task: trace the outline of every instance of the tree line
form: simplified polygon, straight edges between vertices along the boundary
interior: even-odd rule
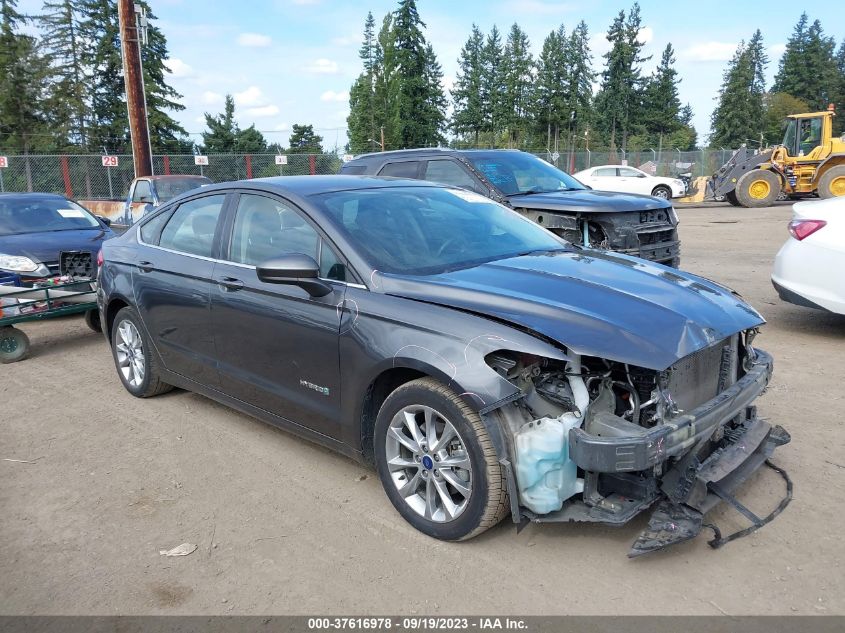
[[[527,149],[584,149],[621,151],[668,147],[691,151],[699,139],[692,123],[692,108],[680,102],[678,88],[680,82],[673,45],[666,45],[653,72],[645,74],[644,65],[652,59],[643,53],[641,10],[637,2],[616,15],[605,34],[609,47],[597,69],[590,47],[588,26],[582,20],[569,31],[562,24],[547,35],[536,58],[525,31],[515,22],[504,36],[495,25],[487,35],[474,25],[459,55],[457,76],[448,95],[443,93],[441,68],[426,38],[415,0],[400,0],[397,9],[383,17],[378,33],[372,12],[367,16],[360,56],[364,69],[351,87],[348,119],[349,151],[354,153],[448,144],[458,147],[513,147]],[[834,39],[825,35],[819,19],[810,24],[806,13],[801,16],[781,58],[775,82],[767,91],[765,72],[769,62],[760,30],[741,43],[727,66],[711,119],[712,133],[708,144],[713,147],[737,147],[740,143],[771,144],[781,141],[783,116],[793,113],[825,109],[830,102],[838,105],[837,129],[842,129],[845,112],[845,40],[837,51]]]
[[[90,152],[124,153],[131,150],[123,75],[117,5],[115,0],[45,0],[40,15],[23,15],[17,8],[17,0],[0,0],[0,149],[17,153]],[[288,149],[269,144],[254,125],[241,130],[234,118],[234,100],[227,95],[223,112],[216,115],[206,114],[206,128],[199,147],[172,115],[185,109],[181,96],[167,81],[167,39],[155,23],[147,2],[140,1],[148,16],[147,43],[140,48],[151,142],[154,152],[189,153],[195,150],[213,152],[245,152],[284,151],[294,153],[323,153],[322,139],[310,125],[293,125]]]
[[[765,71],[769,61],[760,30],[756,31],[747,43],[741,42],[725,70],[716,108],[711,118],[713,133],[709,141],[712,146],[736,147],[743,143],[753,148],[780,143],[783,136],[783,120],[786,115],[804,112],[823,111],[832,103],[838,115],[834,120],[834,130],[838,135],[845,126],[845,38],[837,49],[835,39],[826,35],[818,18],[810,24],[806,11],[800,17],[787,43],[772,85],[766,90]]]

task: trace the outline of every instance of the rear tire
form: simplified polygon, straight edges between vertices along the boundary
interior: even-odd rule
[[[735,190],[736,197],[741,206],[749,208],[757,208],[771,206],[777,198],[782,188],[780,178],[773,172],[762,169],[753,169],[745,174],[738,180]]]
[[[377,417],[374,435],[374,448],[377,470],[386,494],[400,515],[419,531],[441,540],[456,541],[469,539],[496,525],[507,514],[509,507],[506,480],[490,438],[480,417],[452,390],[432,378],[422,378],[400,386],[384,402]]]
[[[102,333],[102,328],[100,319],[99,310],[95,309],[94,310],[90,310],[85,313],[85,322],[88,327],[93,331],[98,333]]]
[[[729,191],[731,192],[726,193],[724,197],[731,205],[737,207],[741,206],[738,200],[734,191]]]
[[[652,190],[651,195],[658,198],[669,200],[672,198],[672,192],[670,188],[664,185],[658,185]]]
[[[820,198],[826,199],[836,197],[845,196],[845,164],[839,166],[835,166],[827,170],[824,175],[820,178],[818,188],[818,194]]]
[[[11,326],[0,327],[0,363],[4,364],[8,364],[23,360],[28,357],[30,349],[30,342],[28,336],[20,330]]]
[[[119,378],[129,393],[136,397],[145,398],[159,395],[172,390],[172,386],[162,381],[158,361],[136,311],[130,307],[123,307],[115,317],[111,334],[112,352]]]

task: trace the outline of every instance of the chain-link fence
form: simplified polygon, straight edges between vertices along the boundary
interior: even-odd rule
[[[73,198],[90,200],[124,198],[134,175],[132,155],[118,155],[106,157],[99,155],[7,155],[5,159],[5,167],[0,166],[0,192],[54,192]],[[153,169],[156,174],[178,174],[203,175],[216,182],[274,176],[328,174],[337,174],[343,161],[335,154],[285,155],[280,162],[286,164],[277,164],[277,154],[222,154],[206,156],[208,165],[198,165],[194,155],[157,155],[153,157]]]
[[[60,193],[70,198],[91,200],[124,198],[135,174],[131,155],[110,156],[107,161],[102,155],[10,155],[5,157],[5,168],[0,161],[0,191],[11,192],[35,191]],[[340,169],[343,160],[335,154],[286,154],[280,162],[276,154],[209,154],[206,165],[198,165],[194,155],[157,155],[152,158],[155,174],[184,174],[203,175],[217,182],[281,175],[336,174]],[[690,172],[692,178],[711,175],[731,157],[732,149],[706,149],[684,152],[673,150],[647,150],[610,152],[582,150],[558,153],[540,150],[531,152],[572,174],[592,166],[611,164],[627,164],[658,176],[676,176]]]

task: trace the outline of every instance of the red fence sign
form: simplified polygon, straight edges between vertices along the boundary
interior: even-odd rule
[[[0,168],[7,168],[8,166],[8,158],[5,156],[0,156]]]
[[[105,155],[101,157],[102,161],[102,165],[105,167],[117,167],[119,163],[118,156],[116,155]]]

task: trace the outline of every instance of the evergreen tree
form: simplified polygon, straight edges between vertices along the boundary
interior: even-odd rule
[[[383,19],[377,40],[378,44],[375,50],[373,104],[377,135],[371,136],[372,140],[380,143],[382,138],[385,138],[384,149],[395,149],[399,146],[391,144],[394,136],[394,122],[393,113],[396,108],[397,92],[397,80],[396,56],[393,18],[393,14],[387,14]]]
[[[484,127],[484,112],[482,98],[484,36],[477,25],[473,24],[471,34],[461,51],[458,62],[459,68],[456,75],[454,87],[451,93],[454,108],[452,122],[452,129],[458,134],[472,134],[475,147],[479,145],[479,136]]]
[[[365,151],[379,134],[376,122],[375,99],[375,75],[379,68],[378,61],[379,57],[378,44],[375,32],[375,21],[371,11],[366,18],[363,42],[358,54],[363,63],[364,70],[354,83],[350,91],[350,113],[347,119],[349,143],[349,148],[353,153]]]
[[[496,146],[496,139],[503,127],[504,113],[503,50],[500,32],[495,24],[486,39],[482,54],[481,103],[485,130],[489,132],[491,146]]]
[[[390,133],[391,146],[399,148],[434,146],[442,141],[442,130],[445,119],[443,108],[444,99],[441,85],[442,73],[434,55],[433,49],[428,45],[422,31],[425,25],[419,16],[415,0],[400,0],[399,5],[393,16],[393,37],[395,61],[395,103],[392,108],[392,129]]]
[[[571,127],[573,136],[580,130],[586,130],[593,118],[592,108],[593,92],[593,85],[596,75],[592,67],[592,58],[589,46],[589,35],[586,23],[582,20],[571,33],[568,40],[564,57],[568,63],[568,96],[565,111],[569,113]]]
[[[837,114],[833,121],[834,133],[840,135],[845,128],[845,40],[844,38],[837,52],[835,59],[838,77],[836,94],[834,100],[835,110]]]
[[[45,98],[44,85],[49,73],[48,61],[39,51],[39,45],[35,38],[20,32],[20,26],[28,19],[16,11],[17,0],[0,0],[0,144],[4,149],[24,153],[47,149],[50,145],[50,135],[43,110]]]
[[[508,143],[518,144],[527,131],[529,122],[534,80],[532,73],[534,65],[530,49],[530,43],[527,36],[518,24],[514,23],[508,35],[505,46],[502,67],[502,76],[504,89],[503,100],[504,126],[508,133]]]
[[[823,110],[835,96],[839,77],[835,53],[835,39],[825,36],[820,22],[816,20],[807,28],[808,16],[803,12],[798,23],[794,29],[779,64],[779,69],[771,90],[776,93],[787,93],[807,103],[811,110]]]
[[[568,74],[571,65],[568,58],[569,48],[564,26],[562,23],[557,30],[550,32],[544,41],[542,49],[537,61],[537,78],[535,96],[535,117],[539,125],[539,132],[546,134],[548,148],[552,146],[551,138],[555,139],[554,146],[556,147],[561,127],[567,123],[569,118],[568,104],[570,100],[570,80]]]
[[[674,67],[674,51],[671,44],[667,44],[662,54],[660,63],[645,86],[642,121],[646,132],[646,142],[651,146],[657,146],[659,150],[666,146],[682,149],[691,149],[695,142],[695,133],[690,124],[692,112],[688,104],[682,109],[678,95],[678,86],[680,80]]]
[[[606,67],[602,74],[602,84],[596,100],[596,110],[599,115],[598,125],[613,152],[616,148],[620,139],[623,152],[627,146],[627,139],[641,114],[639,105],[642,97],[643,81],[641,74],[641,65],[651,57],[642,57],[643,43],[638,40],[641,23],[639,4],[634,3],[626,18],[624,11],[620,11],[608,31],[606,38],[611,44],[611,50],[605,54]]]
[[[293,124],[292,131],[289,142],[291,154],[320,154],[325,153],[322,144],[323,138],[315,133],[312,125],[305,125]]]
[[[245,129],[241,129],[235,119],[235,104],[232,95],[226,95],[223,112],[217,115],[204,114],[208,131],[202,133],[204,151],[208,153],[256,153],[266,151],[268,146],[265,137],[252,125]]]
[[[763,112],[764,71],[767,60],[763,51],[761,35],[758,29],[747,45],[742,41],[725,71],[718,99],[718,104],[712,115],[711,121],[713,132],[710,140],[711,146],[736,148],[743,143],[758,144],[763,133],[765,124]]]
[[[80,39],[86,43],[81,57],[83,64],[89,68],[93,78],[90,89],[92,127],[91,142],[115,152],[124,151],[129,143],[129,135],[121,55],[117,6],[115,0],[79,0],[82,19],[79,25]],[[141,50],[151,143],[154,151],[185,151],[190,145],[185,131],[166,111],[185,109],[177,100],[182,98],[166,82],[164,61],[168,58],[166,38],[152,22],[156,17],[148,13],[148,42]]]
[[[88,97],[90,78],[82,60],[83,44],[80,38],[81,0],[46,0],[43,6],[44,13],[38,17],[42,33],[42,45],[51,66],[50,96],[48,108],[59,138],[64,141],[88,149],[88,114],[89,110]]]

